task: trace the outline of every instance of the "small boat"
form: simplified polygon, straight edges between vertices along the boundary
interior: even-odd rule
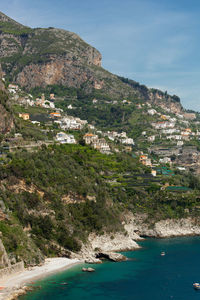
[[[200,283],[193,283],[193,288],[197,290],[200,290]]]
[[[165,256],[165,252],[163,252],[165,251],[161,252],[160,256],[161,254],[161,256]]]

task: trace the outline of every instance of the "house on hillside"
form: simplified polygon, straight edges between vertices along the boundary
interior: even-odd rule
[[[88,134],[85,134],[83,138],[86,144],[89,145],[93,143],[98,140],[98,135],[95,135],[91,133],[86,133]]]
[[[148,142],[154,142],[155,140],[155,135],[151,136],[148,137]]]
[[[55,140],[60,143],[63,144],[67,143],[68,144],[76,144],[76,141],[73,135],[64,133],[65,132],[61,132],[57,133]]]
[[[106,154],[110,153],[110,148],[105,139],[103,138],[99,139],[98,139],[93,142],[93,146],[95,150],[96,149],[100,151],[101,153],[105,153]]]
[[[52,112],[51,114],[50,112],[50,117],[53,118],[60,118],[61,116],[60,112]]]
[[[153,123],[151,124],[153,128],[154,127],[156,129],[162,129],[169,128],[173,128],[175,127],[175,123],[173,122],[166,121],[162,121],[162,122]]]
[[[8,90],[9,92],[14,94],[19,90],[19,86],[18,85],[10,84],[8,86]]]
[[[165,158],[160,158],[159,161],[161,163],[168,164],[166,163],[171,163],[171,158],[169,157],[163,157]]]
[[[154,109],[150,109],[147,111],[149,115],[153,115],[152,116],[156,114],[158,112]]]
[[[126,138],[121,139],[121,143],[123,144],[130,145],[135,145],[135,144],[132,138],[130,138],[126,137]]]
[[[55,100],[55,94],[53,92],[51,95],[50,93],[50,98],[51,100]]]
[[[140,159],[139,159],[142,164],[146,166],[150,166],[151,167],[152,166],[151,159],[149,159],[147,155],[140,155]]]
[[[19,113],[19,117],[23,119],[24,120],[29,120],[30,118],[30,117],[29,113]]]

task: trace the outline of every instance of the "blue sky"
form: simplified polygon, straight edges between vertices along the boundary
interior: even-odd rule
[[[155,87],[168,92],[172,94],[176,94],[180,97],[184,107],[200,111],[200,41],[199,37],[200,19],[200,1],[192,0],[95,0],[8,0],[0,4],[0,10],[11,17],[25,25],[32,27],[47,27],[51,26],[61,28],[75,32],[81,36],[84,40],[94,46],[102,53],[103,59],[103,67],[116,74],[131,78],[150,87]]]

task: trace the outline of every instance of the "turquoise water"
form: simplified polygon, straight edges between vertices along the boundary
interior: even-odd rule
[[[169,299],[178,300],[191,300],[200,299],[200,291],[195,291],[192,286],[192,282],[200,282],[200,237],[190,237],[186,238],[161,239],[148,239],[140,243],[143,248],[140,250],[125,253],[130,260],[118,263],[106,262],[101,265],[92,265],[96,269],[96,273],[85,273],[81,271],[82,266],[78,265],[72,269],[45,279],[36,283],[40,288],[20,298],[20,300],[58,300],[62,299],[75,300],[106,300],[110,299],[121,300],[129,299],[136,300],[165,300]],[[160,256],[161,250],[166,252],[166,256]],[[68,285],[63,285],[66,281]]]

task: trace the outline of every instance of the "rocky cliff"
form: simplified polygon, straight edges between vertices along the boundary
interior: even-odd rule
[[[200,235],[200,222],[199,218],[190,217],[177,219],[168,219],[157,221],[149,219],[147,214],[140,214],[134,215],[130,212],[125,215],[124,227],[130,237],[134,233],[136,236],[133,236],[134,239],[138,241],[137,236],[148,237],[165,238],[170,237],[183,236],[196,235]]]
[[[161,91],[153,92],[145,87],[138,84],[130,84],[121,78],[108,72],[101,67],[101,63],[102,57],[98,50],[84,42],[77,34],[65,30],[57,29],[52,27],[44,29],[40,28],[33,29],[24,26],[18,23],[1,13],[0,14],[0,60],[9,79],[17,83],[28,90],[38,86],[43,87],[56,84],[69,87],[80,88],[89,95],[92,91],[100,90],[100,93],[116,99],[124,98],[139,99],[146,100],[160,104],[167,103],[167,107],[177,111],[181,111],[181,104],[162,92],[162,98],[160,92]]]
[[[101,66],[101,54],[96,49],[85,42],[76,34],[65,30],[52,28],[43,29],[39,28],[33,29],[24,26],[10,19],[3,14],[0,14],[0,44],[1,42],[0,56],[3,66],[3,68],[12,79],[22,86],[28,89],[38,86],[45,86],[51,84],[60,84],[69,86],[80,87],[81,84],[88,80],[92,80],[92,73],[89,66]]]
[[[131,251],[139,249],[140,247],[137,242],[138,241],[143,240],[143,237],[165,238],[181,236],[200,235],[200,223],[198,218],[192,218],[192,217],[177,219],[171,219],[161,220],[156,222],[148,219],[148,215],[144,214],[140,214],[134,215],[130,212],[127,212],[124,216],[124,220],[122,224],[124,226],[125,232],[117,233],[104,233],[104,235],[99,235],[92,233],[89,235],[87,244],[83,244],[80,252],[77,254],[72,253],[71,256],[76,258],[83,259],[87,262],[99,263],[98,257],[99,253],[105,255],[109,254],[113,251]]]

